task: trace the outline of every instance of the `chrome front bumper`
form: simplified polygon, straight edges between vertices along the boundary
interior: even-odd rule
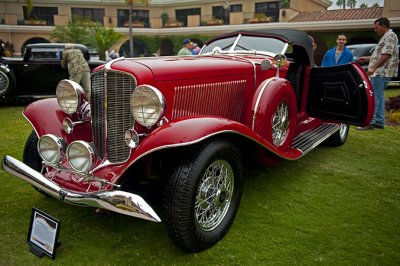
[[[126,215],[144,219],[157,222],[161,222],[161,220],[151,207],[140,197],[140,196],[123,191],[103,191],[87,193],[77,193],[66,190],[60,187],[60,186],[46,178],[40,173],[18,160],[10,156],[6,155],[3,159],[2,166],[5,171],[18,177],[29,183],[43,192],[68,203],[78,205],[95,207],[105,209]]]

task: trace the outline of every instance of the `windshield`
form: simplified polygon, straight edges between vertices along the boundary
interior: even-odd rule
[[[240,51],[258,52],[270,54],[274,55],[282,53],[284,49],[285,42],[281,41],[281,40],[269,37],[252,36],[248,36],[238,35],[240,36],[235,36],[217,40],[208,44],[208,45],[203,48],[201,54],[216,53],[223,53],[235,51],[235,52]]]

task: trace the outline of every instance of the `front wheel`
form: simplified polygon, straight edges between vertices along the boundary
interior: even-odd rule
[[[240,153],[236,146],[229,142],[221,139],[216,139],[206,143],[191,156],[179,163],[168,182],[165,190],[163,203],[166,228],[172,240],[188,252],[199,252],[211,247],[224,237],[232,224],[238,208],[243,188],[242,164]]]
[[[42,166],[42,160],[39,155],[37,148],[38,137],[34,131],[32,131],[27,140],[25,144],[23,156],[23,162],[30,167],[38,172],[41,172]],[[48,197],[50,197],[49,195],[45,193],[41,190],[33,186],[33,188],[42,194]]]

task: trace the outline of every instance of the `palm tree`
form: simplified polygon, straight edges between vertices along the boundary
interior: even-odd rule
[[[346,5],[350,8],[353,9],[356,5],[357,0],[347,0],[347,1]]]
[[[347,8],[345,7],[347,6],[351,8],[354,8],[356,6],[357,0],[337,0],[336,5],[338,6],[342,6],[343,9]]]
[[[95,23],[91,21],[82,19],[79,17],[75,16],[64,26],[56,26],[54,30],[51,34],[51,39],[55,39],[60,42],[78,43],[86,45],[92,48],[94,48],[98,51],[100,60],[105,60],[105,51],[122,38],[122,34],[118,33],[112,28],[106,28],[99,23]]]
[[[338,6],[342,6],[344,10],[346,6],[346,0],[337,0],[336,5]]]
[[[126,2],[129,6],[129,54],[132,58],[134,54],[133,52],[134,50],[133,43],[132,24],[132,14],[133,6],[137,4],[138,5],[148,5],[148,4],[150,0],[125,0],[125,4]]]
[[[117,32],[112,28],[106,28],[102,25],[100,23],[96,23],[94,27],[93,26],[94,36],[94,41],[92,44],[94,48],[96,48],[99,54],[99,59],[101,60],[105,60],[105,52],[113,45],[122,38],[122,34],[121,34]]]
[[[362,3],[361,5],[360,3],[360,8],[368,8],[368,4],[364,3]]]
[[[55,28],[51,34],[51,39],[55,39],[59,42],[63,42],[78,43],[86,45],[91,45],[93,42],[91,31],[91,27],[93,26],[93,22],[85,20],[82,20],[79,16],[74,16],[68,23],[67,25],[57,26]]]

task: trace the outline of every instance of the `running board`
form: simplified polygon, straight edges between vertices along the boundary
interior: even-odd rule
[[[323,124],[320,126],[314,129],[305,132],[301,134],[294,138],[293,142],[291,147],[299,150],[305,155],[306,154],[324,141],[340,129],[340,125],[338,124],[330,124],[326,123],[328,124]]]

